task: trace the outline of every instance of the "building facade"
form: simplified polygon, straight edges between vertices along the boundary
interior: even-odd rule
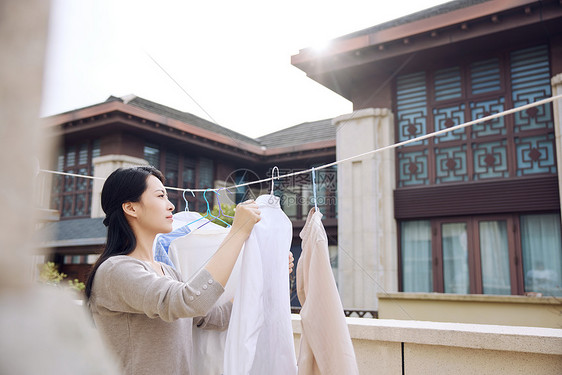
[[[40,173],[40,190],[52,192],[42,197],[40,206],[59,212],[60,220],[46,224],[41,228],[42,248],[69,278],[84,280],[105,242],[106,230],[102,223],[104,214],[101,208],[100,199],[104,178],[117,168],[138,165],[152,165],[161,170],[166,179],[165,185],[186,190],[168,190],[169,199],[175,206],[177,211],[186,209],[186,203],[190,211],[206,212],[207,206],[203,193],[190,194],[188,189],[216,189],[270,177],[272,168],[276,165],[282,175],[335,161],[335,132],[330,119],[297,125],[256,139],[250,138],[195,116],[134,96],[121,98],[110,97],[105,102],[43,119],[43,124],[58,141],[58,150],[55,161],[40,163],[43,169],[95,177],[100,179],[91,179],[46,173]],[[281,198],[282,207],[293,223],[293,238],[292,251],[298,259],[300,252],[300,233],[309,210],[313,206],[311,176],[304,174],[276,181],[273,192]],[[333,254],[337,254],[336,172],[334,168],[317,172],[316,176],[318,204],[324,215],[324,220]],[[271,184],[265,183],[229,190],[222,190],[219,194],[209,193],[205,194],[211,204],[233,204],[271,192]]]
[[[337,118],[301,124],[253,140],[206,120],[137,97],[109,98],[106,102],[44,119],[44,123],[61,142],[53,169],[104,178],[119,166],[152,164],[164,172],[167,186],[183,188],[217,188],[269,177],[274,165],[284,174],[344,159],[562,93],[562,7],[558,1],[457,0],[335,39],[324,52],[304,48],[291,61],[315,80],[353,102],[354,112]],[[317,171],[318,201],[328,236],[333,267],[345,310],[378,310],[378,295],[399,292],[496,295],[562,296],[562,256],[559,167],[562,162],[562,104],[560,100],[403,146],[354,158],[331,168]],[[60,212],[60,220],[43,228],[51,239],[43,243],[67,274],[83,279],[106,238],[99,198],[103,182],[54,175],[49,205]],[[276,182],[274,189],[294,227],[292,250],[298,259],[300,251],[299,233],[312,203],[311,175],[299,175]],[[176,209],[205,210],[203,195],[168,191]],[[221,203],[237,202],[271,191],[270,184],[221,193]]]
[[[376,293],[407,292],[519,295],[536,292],[546,296],[562,296],[562,246],[560,234],[560,153],[561,105],[558,101],[529,109],[339,165],[339,287],[345,307],[377,308]],[[559,1],[475,1],[457,0],[333,40],[323,53],[304,48],[291,61],[310,77],[352,101],[355,112],[333,120],[337,128],[337,158],[403,141],[527,104],[562,93],[562,7]],[[343,186],[341,181],[351,181],[351,186]],[[357,139],[363,133],[367,139]]]

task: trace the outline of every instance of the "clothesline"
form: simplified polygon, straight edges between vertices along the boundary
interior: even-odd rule
[[[245,186],[277,180],[311,172],[327,168],[369,155],[403,146],[443,134],[470,126],[479,123],[488,121],[511,114],[558,100],[562,98],[562,95],[557,95],[518,107],[514,108],[475,120],[474,120],[445,129],[437,131],[411,139],[375,149],[330,163],[304,170],[282,175],[278,175],[256,181],[252,181],[223,188],[219,190],[228,189],[232,189]],[[55,174],[59,175],[97,180],[105,180],[105,178],[71,173],[40,169],[40,172]],[[361,263],[355,260],[353,256],[343,249],[343,251],[355,264],[361,271],[365,274],[385,293],[387,292],[377,281],[373,276],[362,267]],[[166,189],[180,191],[200,192],[211,191],[215,191],[220,189],[193,189],[172,187],[166,187]],[[411,319],[414,319],[401,305],[395,301],[396,305]]]
[[[164,187],[169,190],[197,192],[214,191],[237,188],[281,179],[320,170],[369,155],[414,143],[449,132],[471,126],[475,124],[488,121],[514,113],[555,101],[562,98],[562,95],[557,95],[518,107],[507,110],[447,128],[404,141],[385,146],[359,154],[330,163],[315,167],[309,169],[271,177],[255,181],[248,182],[217,189],[196,189],[172,187]],[[43,169],[39,169],[40,172],[48,173],[81,178],[105,180],[105,178]]]

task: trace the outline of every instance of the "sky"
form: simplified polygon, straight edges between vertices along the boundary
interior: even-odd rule
[[[103,102],[111,95],[120,97],[131,94],[198,116],[251,137],[256,137],[301,123],[335,117],[352,112],[352,103],[307,77],[304,72],[291,65],[291,56],[308,47],[320,47],[331,39],[394,19],[446,2],[442,0],[416,0],[372,1],[342,0],[259,1],[251,0],[234,1],[110,0],[52,0],[43,90],[42,116],[48,116]]]

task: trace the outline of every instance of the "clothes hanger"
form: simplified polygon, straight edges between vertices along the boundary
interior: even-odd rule
[[[279,168],[276,166],[275,165],[272,169],[272,178],[271,187],[271,191],[270,195],[274,195],[275,178],[274,175],[275,170],[277,170],[277,177],[278,179],[280,175]]]
[[[234,219],[234,217],[223,214],[222,211],[221,204],[219,204],[219,216],[223,216],[225,217]],[[225,190],[231,193],[233,193],[227,187],[223,187],[223,188],[218,189],[216,193],[219,195],[221,195],[218,193],[222,190]]]
[[[188,225],[187,223],[191,220],[199,219],[201,216],[200,214],[194,211],[193,212],[189,210],[189,203],[186,197],[186,192],[189,191],[194,198],[195,196],[193,191],[189,189],[184,189],[182,193],[183,198],[185,203],[185,207],[184,211],[178,211],[173,215],[174,219],[174,226],[175,230],[181,227]]]
[[[205,215],[187,224],[188,226],[205,218],[210,215],[210,212],[209,203],[206,197],[206,193],[212,189],[206,189],[203,194],[204,199],[206,202],[207,206],[207,210]]]
[[[185,202],[185,207],[184,211],[187,212],[189,212],[188,203],[188,201],[185,195],[186,191],[188,191],[193,195],[191,196],[195,197],[195,195],[193,191],[189,190],[190,189],[185,189],[182,194],[183,198]]]
[[[319,212],[317,205],[317,197],[316,190],[315,173],[315,169],[313,166],[311,170],[312,176],[312,182],[313,194],[314,200],[315,212]]]
[[[186,191],[189,190],[191,194],[195,197],[194,192],[186,188],[182,193],[182,196],[185,202],[185,207],[184,211],[180,211],[173,215],[173,230],[168,234],[164,235],[168,238],[163,240],[163,234],[158,234],[154,243],[153,248],[159,244],[161,249],[167,254],[168,252],[168,248],[172,240],[179,235],[184,235],[190,233],[189,224],[182,224],[176,228],[175,226],[185,222],[183,218],[179,219],[179,216],[187,214],[188,215],[196,215],[200,216],[196,212],[190,213],[188,206],[188,201],[185,195]]]
[[[230,224],[221,219],[217,216],[212,215],[209,208],[209,203],[205,195],[206,191],[205,190],[204,197],[204,198],[207,204],[207,215],[211,215],[211,219],[210,219],[196,229],[199,229],[204,226],[208,224],[208,223],[217,219],[223,223],[227,225],[227,227],[230,227]],[[222,214],[220,199],[218,197],[221,195],[217,192],[219,191],[214,191],[217,196],[217,200],[219,208],[219,216],[223,215]]]

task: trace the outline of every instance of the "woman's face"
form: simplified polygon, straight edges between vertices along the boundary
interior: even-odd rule
[[[161,181],[151,174],[147,179],[147,187],[137,205],[138,210],[137,213],[138,224],[145,230],[155,233],[168,233],[172,231],[172,212],[175,207],[169,200],[165,189]]]

